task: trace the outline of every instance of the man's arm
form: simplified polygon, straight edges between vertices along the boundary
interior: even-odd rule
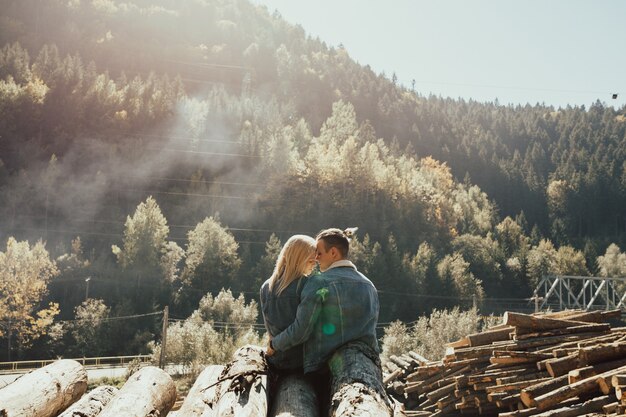
[[[285,351],[294,346],[304,343],[310,336],[319,317],[324,296],[327,290],[311,283],[303,289],[301,302],[298,306],[295,320],[291,325],[282,332],[272,338],[270,344],[272,349],[278,351]]]

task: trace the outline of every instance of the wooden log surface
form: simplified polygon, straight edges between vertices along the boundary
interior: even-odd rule
[[[167,414],[174,404],[176,397],[176,388],[172,379],[165,371],[153,366],[148,366],[142,368],[131,376],[122,387],[119,392],[107,405],[97,417],[144,417],[163,416]]]
[[[208,417],[211,413],[215,413],[215,405],[214,401],[216,397],[216,391],[218,387],[218,380],[224,368],[224,365],[210,365],[205,368],[196,379],[179,410],[168,414],[168,416],[175,417],[197,417],[201,416]]]
[[[587,322],[571,320],[553,319],[544,317],[540,317],[527,314],[506,311],[503,317],[503,321],[505,325],[538,330],[546,330],[583,325],[587,324]]]
[[[579,361],[578,354],[573,354],[575,355],[571,355],[559,358],[555,358],[545,361],[545,367],[548,372],[552,377],[556,377],[561,376],[566,374],[570,371],[579,368]]]
[[[569,384],[542,395],[535,398],[535,402],[538,409],[542,410],[552,406],[566,399],[583,394],[587,394],[599,391],[598,379],[603,378],[611,378],[612,376],[626,371],[626,366],[587,378],[570,385]]]
[[[591,365],[573,370],[568,372],[568,382],[571,384],[580,380],[587,378],[591,376],[600,374],[609,370],[619,368],[626,365],[626,358],[613,361],[599,363],[594,365]]]
[[[536,417],[579,417],[589,413],[602,412],[602,407],[612,402],[613,400],[610,396],[606,395],[591,399],[581,404],[574,404],[539,413],[533,415]]]
[[[579,356],[582,363],[590,365],[626,357],[626,342],[617,342],[609,344],[585,347],[580,349]]]
[[[515,328],[510,326],[506,326],[503,328],[492,330],[488,330],[483,332],[471,334],[467,336],[469,346],[474,347],[478,346],[487,345],[497,341],[505,341],[510,340],[510,333],[512,333]]]
[[[535,398],[539,396],[552,391],[556,389],[564,386],[568,384],[568,378],[566,375],[559,377],[522,389],[520,398],[523,403],[526,407],[536,407]]]
[[[119,391],[118,389],[112,386],[99,386],[86,394],[78,401],[71,406],[57,417],[96,417],[102,410]]]
[[[271,408],[268,417],[318,417],[320,414],[318,397],[312,383],[302,375],[294,374],[279,378],[276,389],[273,389],[273,399]]]
[[[49,365],[26,374],[0,390],[0,417],[49,417],[57,415],[79,399],[85,392],[87,388],[87,374],[83,366],[76,361],[67,359],[57,361]]]
[[[368,349],[362,350],[358,344],[348,344],[337,350],[329,361],[329,365],[331,377],[331,384],[330,417],[356,417],[360,416],[381,417],[390,417],[393,413],[391,400],[387,397],[384,389],[380,367],[374,360],[364,353]],[[370,352],[371,356],[376,353]]]
[[[233,360],[225,367],[220,379],[220,397],[216,405],[216,417],[248,417],[265,416],[268,411],[268,403],[267,380],[268,368],[263,347],[247,345],[238,349],[233,355]]]

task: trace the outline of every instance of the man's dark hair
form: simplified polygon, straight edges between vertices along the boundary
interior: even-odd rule
[[[349,251],[350,239],[354,230],[355,229],[347,229],[345,232],[337,228],[331,228],[320,231],[316,237],[316,240],[322,240],[324,244],[327,251],[334,247],[338,249],[343,258],[347,257]]]

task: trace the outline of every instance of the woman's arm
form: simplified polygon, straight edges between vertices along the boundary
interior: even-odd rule
[[[294,346],[304,343],[309,337],[313,331],[315,325],[320,314],[325,289],[320,287],[319,282],[315,282],[315,278],[309,278],[310,282],[306,283],[301,295],[301,300],[298,306],[294,322],[282,332],[273,336],[270,342],[270,350],[285,351]]]

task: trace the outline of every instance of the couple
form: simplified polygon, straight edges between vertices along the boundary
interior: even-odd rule
[[[295,235],[286,242],[279,255],[272,275],[262,286],[260,293],[261,305],[265,326],[270,336],[267,357],[271,367],[280,374],[304,373],[315,386],[322,389],[318,394],[322,403],[328,400],[330,379],[345,370],[341,369],[341,360],[334,360],[339,366],[333,365],[333,354],[348,347],[356,349],[364,360],[371,360],[379,373],[380,366],[376,330],[379,308],[377,291],[371,281],[357,270],[353,263],[348,260],[351,230],[325,229],[317,235],[316,239],[303,235]],[[316,263],[319,263],[320,274],[311,275]]]

